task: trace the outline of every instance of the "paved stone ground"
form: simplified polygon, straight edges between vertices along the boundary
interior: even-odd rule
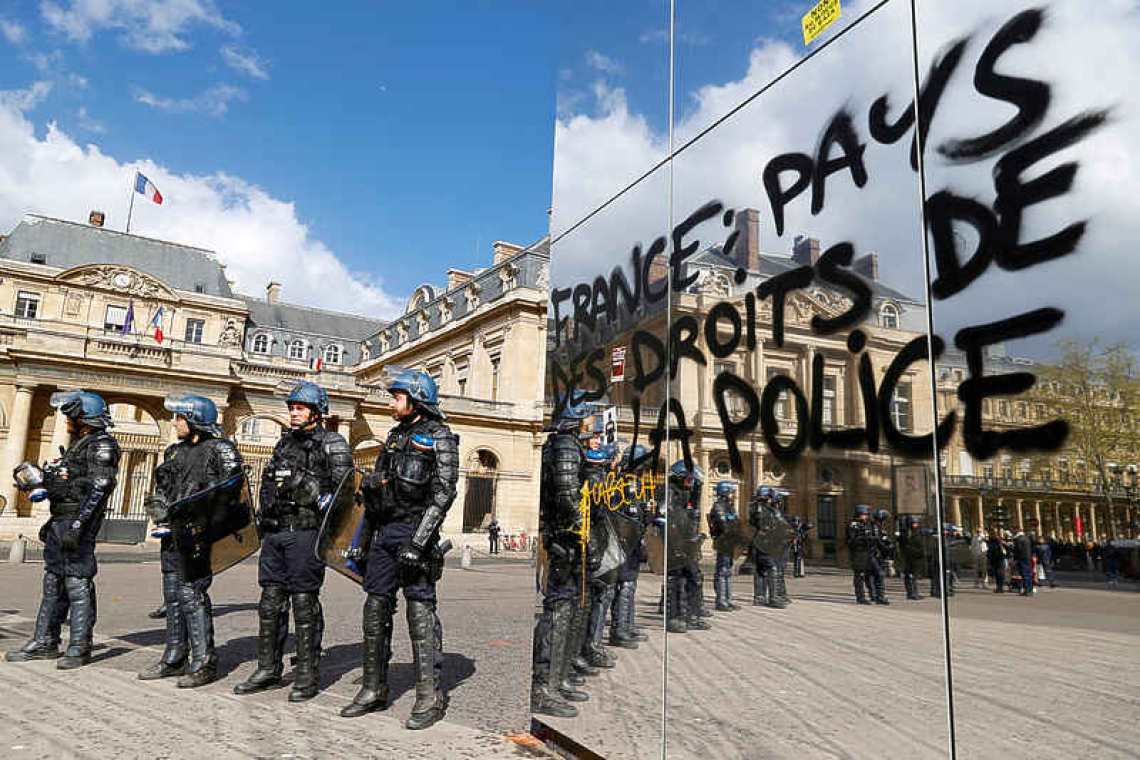
[[[170,683],[141,683],[133,675],[161,652],[161,623],[144,617],[158,602],[158,566],[152,562],[102,565],[96,663],[73,674],[56,672],[53,663],[0,664],[0,757],[296,757],[432,755],[457,758],[534,756],[504,737],[528,730],[529,637],[534,609],[533,568],[521,562],[495,560],[478,563],[471,572],[449,567],[440,588],[451,705],[447,721],[422,734],[401,728],[413,700],[406,627],[398,614],[391,679],[396,699],[387,712],[349,721],[335,715],[358,688],[360,591],[331,572],[322,598],[328,620],[322,694],[306,705],[288,705],[284,689],[240,699],[230,691],[253,667],[257,597],[255,564],[242,565],[217,578],[214,589],[222,682],[186,693]],[[891,607],[855,607],[847,573],[823,570],[789,582],[796,603],[784,612],[754,607],[715,616],[713,631],[668,636],[668,746],[670,758],[907,758],[944,757],[947,744],[942,626],[937,600],[905,603],[898,580],[890,581]],[[1043,591],[1033,600],[966,588],[951,601],[958,757],[1135,757],[1140,754],[1140,595],[1130,583],[1113,592],[1088,585]],[[612,758],[660,757],[664,638],[656,611],[657,578],[646,574],[639,589],[638,619],[652,639],[636,651],[619,651],[618,667],[589,680],[590,700],[576,719],[546,722],[600,755]],[[0,649],[18,647],[31,629],[43,566],[30,562],[19,567],[0,563]],[[737,599],[750,600],[750,583],[737,579]],[[153,743],[165,730],[176,738],[167,748]],[[70,698],[64,685],[75,682],[81,691]]]

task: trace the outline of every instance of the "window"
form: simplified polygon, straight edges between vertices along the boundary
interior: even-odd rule
[[[339,364],[341,361],[341,348],[337,345],[327,345],[324,351],[324,363],[331,364]]]
[[[899,323],[899,314],[897,308],[890,304],[884,304],[880,312],[881,320],[881,326],[885,328],[894,329],[898,329]]]
[[[817,504],[817,517],[818,523],[817,534],[820,539],[829,539],[834,540],[836,537],[836,498],[828,496],[819,496]]]
[[[1045,419],[1045,406],[1041,403],[1036,403],[1036,420],[1040,421]]]
[[[1027,419],[1028,415],[1027,410],[1027,404],[1024,402],[1018,402],[1018,417],[1021,419]]]
[[[897,430],[904,433],[911,433],[911,383],[899,383],[892,398],[891,405],[891,417]]]
[[[253,341],[252,347],[253,353],[267,354],[269,351],[269,336],[263,333],[256,336]]]
[[[824,376],[823,380],[822,401],[823,406],[822,411],[822,420],[824,424],[835,424],[835,416],[836,380],[835,376]]]
[[[731,388],[726,391],[725,397],[726,405],[731,417],[734,419],[742,418],[745,414],[744,409],[744,399],[738,392]],[[715,382],[715,377],[725,373],[736,374],[736,365],[732,362],[714,362],[714,368],[713,377]]]
[[[728,477],[731,473],[731,466],[730,462],[727,458],[723,458],[716,461],[715,466],[715,470],[718,476],[723,477]]]
[[[782,391],[777,398],[775,406],[775,415],[778,420],[783,420],[787,418],[787,391]],[[771,382],[771,379],[777,375],[781,374],[780,370],[776,368],[768,368],[766,373],[767,381]]]
[[[300,340],[294,340],[289,343],[288,350],[288,358],[295,360],[304,360],[306,347],[304,341]]]
[[[30,263],[44,265],[42,264],[46,264],[47,259],[46,254],[40,253],[32,253],[30,257]]]
[[[104,329],[109,330],[122,331],[126,320],[127,308],[121,306],[107,305],[106,312]]]
[[[1009,408],[1008,401],[1004,400],[998,401],[999,417],[1003,419],[1007,418],[1009,415]]]
[[[242,423],[241,428],[241,435],[249,437],[255,437],[259,434],[260,426],[260,420],[257,418],[251,418]]]
[[[194,293],[204,294],[205,290],[205,286],[204,283],[195,283],[194,288]]]
[[[499,392],[500,368],[500,356],[495,356],[491,358],[491,400],[498,400]]]
[[[31,319],[35,319],[38,315],[41,297],[38,293],[23,291],[19,291],[16,302],[15,313],[16,317]]]
[[[204,328],[204,320],[194,319],[187,319],[185,333],[185,341],[188,343],[202,343],[202,339]]]
[[[466,361],[456,365],[456,376],[458,395],[462,397],[466,395],[466,390],[468,375],[468,365]]]

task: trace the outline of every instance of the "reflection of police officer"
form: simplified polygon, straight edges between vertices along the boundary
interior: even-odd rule
[[[391,395],[390,408],[398,424],[391,430],[374,469],[361,483],[367,509],[367,528],[374,531],[366,563],[363,586],[368,595],[363,608],[364,672],[362,688],[341,714],[351,718],[386,706],[389,693],[387,674],[397,590],[403,588],[416,682],[416,699],[405,727],[414,730],[428,728],[444,716],[448,702],[442,687],[442,632],[437,615],[436,583],[442,574],[443,558],[439,550],[439,531],[455,496],[458,477],[458,439],[444,422],[445,416],[439,408],[436,385],[428,374],[402,368],[389,369],[387,387]]]
[[[212,604],[207,592],[213,578],[208,577],[194,583],[183,582],[179,557],[166,524],[171,516],[170,506],[183,499],[242,474],[242,459],[235,445],[223,437],[223,430],[217,423],[217,410],[214,402],[205,397],[173,393],[165,402],[166,409],[174,413],[174,427],[179,441],[166,449],[163,462],[155,472],[156,491],[147,501],[147,510],[157,526],[154,535],[161,536],[161,561],[163,594],[166,607],[166,647],[160,660],[138,674],[139,680],[152,680],[185,673],[178,683],[181,688],[198,687],[216,679],[217,659],[214,646]]]
[[[908,515],[905,525],[906,529],[901,535],[899,549],[901,557],[906,598],[910,600],[918,600],[922,598],[918,590],[917,575],[925,559],[924,538],[920,529],[921,519],[918,515]]]
[[[719,611],[735,611],[741,608],[732,602],[732,571],[734,558],[733,547],[727,544],[727,532],[733,529],[734,522],[738,531],[739,520],[733,500],[738,484],[728,481],[717,482],[715,490],[716,498],[708,514],[707,518],[716,554],[714,581],[715,609]]]
[[[590,414],[588,405],[576,395],[564,402],[548,432],[552,433],[542,446],[540,485],[540,530],[547,559],[546,583],[544,591],[543,610],[536,623],[533,639],[531,712],[559,717],[575,717],[579,712],[566,700],[585,701],[589,695],[574,688],[583,681],[573,670],[571,663],[575,658],[573,629],[576,612],[581,606],[581,573],[583,558],[581,550],[582,515],[580,505],[585,463],[585,450],[579,439],[581,420]]]
[[[786,581],[786,570],[790,557],[793,541],[784,544],[779,555],[775,559],[775,581],[777,598],[785,605],[793,603],[787,592]],[[773,489],[774,493],[772,501],[773,506],[788,524],[793,525],[787,515],[789,492],[784,489]]]
[[[614,585],[595,571],[601,562],[601,554],[605,549],[602,532],[603,521],[607,519],[607,506],[600,500],[591,500],[591,533],[588,545],[589,560],[587,572],[587,611],[575,620],[576,649],[588,665],[597,668],[614,668],[616,663],[616,656],[604,649],[603,642],[605,615],[611,604],[615,593]],[[612,447],[602,445],[600,423],[598,428],[584,433],[588,438],[584,471],[585,479],[592,489],[604,487],[609,468],[614,458]]]
[[[78,439],[60,458],[42,470],[29,462],[19,465],[14,474],[18,488],[28,491],[32,501],[50,500],[50,519],[40,530],[45,570],[42,599],[32,638],[20,650],[7,653],[7,661],[59,658],[60,629],[69,606],[71,619],[68,648],[56,668],[63,670],[77,668],[90,662],[93,630],[97,615],[94,579],[97,572],[95,541],[103,520],[105,506],[115,486],[120,453],[118,442],[105,430],[112,425],[106,402],[97,394],[85,392],[56,392],[49,402],[65,416],[69,434]]]
[[[669,552],[664,604],[667,632],[682,633],[692,630],[707,630],[712,627],[701,618],[709,614],[703,607],[701,598],[703,578],[698,565],[699,497],[704,474],[699,467],[689,468],[683,460],[678,460],[671,466],[667,486],[667,505],[659,505],[659,512],[667,508],[666,521],[678,520],[677,526],[669,526],[670,537],[676,536],[681,546],[669,546]]]
[[[871,604],[867,597],[874,595],[867,575],[872,563],[873,532],[869,523],[870,509],[867,505],[861,504],[855,506],[854,518],[847,527],[846,539],[853,571],[855,596],[858,604]],[[866,587],[868,594],[863,593]]]
[[[872,538],[871,553],[867,571],[867,576],[872,592],[873,601],[877,604],[884,605],[889,605],[889,601],[886,597],[884,579],[884,568],[894,549],[894,541],[888,528],[887,520],[891,516],[888,511],[882,508],[875,510],[873,523],[870,528]]]
[[[763,551],[754,544],[753,549],[754,573],[754,588],[753,605],[782,609],[787,605],[778,597],[776,557]],[[749,522],[758,532],[763,526],[762,519],[766,511],[774,510],[775,490],[768,486],[762,485],[757,488],[749,507]]]
[[[804,562],[806,551],[806,544],[807,534],[815,527],[810,523],[802,520],[799,516],[790,516],[789,520],[794,532],[791,547],[791,554],[793,562],[793,573],[796,578],[805,577]]]
[[[610,645],[635,649],[640,641],[645,641],[649,638],[634,627],[635,597],[641,558],[641,542],[651,514],[651,507],[645,502],[643,495],[646,490],[641,480],[649,451],[642,445],[635,445],[631,451],[627,450],[622,457],[622,463],[632,463],[634,468],[630,470],[623,484],[623,504],[616,510],[615,519],[626,521],[629,525],[629,532],[634,533],[636,540],[628,542],[625,562],[618,572],[611,615]]]
[[[280,682],[282,672],[283,612],[286,604],[292,602],[296,632],[297,670],[288,700],[302,702],[316,695],[319,685],[318,657],[323,617],[318,595],[324,579],[324,566],[314,555],[321,513],[344,478],[354,467],[348,443],[337,433],[324,429],[323,419],[328,413],[328,397],[323,388],[310,382],[297,383],[287,398],[291,428],[282,435],[263,474],[259,494],[262,541],[259,565],[259,583],[262,589],[259,608],[258,668],[248,680],[235,686],[235,694],[258,692]]]

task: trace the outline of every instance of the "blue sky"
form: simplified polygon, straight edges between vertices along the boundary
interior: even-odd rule
[[[402,298],[425,279],[443,281],[448,266],[468,267],[489,262],[492,239],[529,243],[546,233],[551,184],[557,15],[552,4],[528,2],[462,3],[324,3],[317,13],[311,4],[185,0],[178,10],[151,0],[8,0],[0,14],[0,91],[31,93],[33,105],[22,112],[38,141],[46,141],[50,122],[83,150],[91,143],[119,169],[145,158],[163,169],[154,180],[169,202],[161,209],[136,208],[134,230],[222,249],[225,241],[185,239],[193,227],[170,227],[180,188],[162,174],[237,177],[292,208],[310,243],[318,241],[350,269],[381,282],[383,291]],[[86,206],[106,208],[111,226],[121,228],[128,198],[128,180],[115,177],[83,206],[51,209],[0,205],[0,227],[10,228],[25,210],[86,218]],[[294,300],[307,300],[310,294],[293,289]],[[411,254],[425,265],[408,266]]]

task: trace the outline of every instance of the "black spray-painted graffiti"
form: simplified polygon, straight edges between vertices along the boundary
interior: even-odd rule
[[[996,163],[993,180],[996,197],[992,207],[944,188],[927,197],[925,208],[937,275],[930,285],[934,298],[942,300],[963,292],[994,263],[1005,270],[1019,270],[1075,252],[1088,223],[1080,220],[1043,239],[1022,241],[1021,218],[1027,208],[1070,191],[1079,164],[1066,162],[1030,180],[1022,176],[1034,165],[1075,144],[1107,122],[1108,111],[1085,112],[1027,140],[1047,115],[1052,94],[1049,83],[999,74],[995,67],[1009,48],[1031,42],[1046,18],[1042,8],[1017,14],[990,38],[974,68],[973,85],[978,94],[1014,105],[1018,112],[1001,126],[985,134],[938,144],[936,151],[951,162],[975,162],[1007,150]],[[863,428],[823,430],[823,357],[813,356],[810,402],[793,378],[780,374],[770,378],[759,395],[750,383],[726,371],[714,380],[714,398],[734,472],[744,469],[737,441],[759,427],[770,451],[779,459],[795,459],[806,447],[878,450],[881,437],[899,452],[926,459],[933,455],[932,434],[909,435],[896,428],[889,409],[898,382],[913,363],[930,359],[926,336],[915,337],[895,355],[877,388],[863,330],[855,328],[847,335],[847,349],[858,358],[858,379],[864,415]],[[743,298],[743,308],[729,300],[715,304],[700,321],[689,314],[672,319],[667,342],[644,330],[632,335],[633,387],[639,394],[667,373],[675,378],[682,358],[705,366],[708,360],[696,341],[703,335],[706,350],[718,359],[758,345],[756,301],[771,298],[773,342],[780,347],[784,340],[784,307],[787,296],[818,281],[847,293],[853,302],[846,312],[831,318],[813,317],[809,326],[816,335],[832,335],[859,325],[872,309],[872,291],[866,282],[849,270],[856,249],[849,241],[831,246],[813,266],[804,266],[767,279]],[[639,306],[664,300],[668,286],[678,293],[694,283],[698,275],[685,273],[684,261],[702,249],[700,241],[689,237],[698,225],[720,217],[725,228],[733,228],[735,212],[715,200],[699,208],[673,229],[670,240],[660,236],[643,252],[640,243],[631,250],[632,287],[620,265],[606,277],[551,292],[556,345],[578,342],[580,329],[594,331],[601,321],[614,326],[632,318]],[[954,344],[966,354],[969,377],[958,386],[958,397],[964,403],[963,442],[975,459],[988,459],[1000,449],[1051,451],[1060,447],[1069,433],[1064,419],[1018,430],[998,431],[982,427],[982,403],[986,398],[1020,394],[1034,385],[1035,376],[1026,372],[986,375],[982,363],[986,346],[1046,332],[1063,320],[1062,310],[1047,306],[999,321],[961,329]],[[828,178],[846,172],[857,188],[869,180],[863,158],[865,148],[850,112],[842,108],[828,121],[813,155],[787,152],[768,161],[761,178],[778,236],[784,233],[784,210],[810,189],[811,214],[824,210]],[[556,398],[565,399],[570,389],[581,389],[594,401],[607,391],[603,348],[592,348],[563,363],[551,362]],[[971,39],[954,40],[935,60],[920,90],[919,120],[924,135]],[[680,443],[685,460],[691,463],[690,436],[681,401],[670,397],[663,402],[647,458],[656,463],[664,436]],[[888,123],[889,102],[885,95],[875,100],[868,113],[869,136],[880,144],[894,144],[915,126],[913,103]],[[775,409],[782,393],[790,394],[797,432],[790,442],[781,442]],[[976,249],[963,259],[952,227],[957,223],[972,226],[977,238]],[[950,410],[935,428],[940,446],[947,445],[958,421]],[[655,260],[668,252],[669,281],[658,284],[649,277]],[[747,413],[734,420],[728,400],[732,394],[742,401]],[[635,444],[639,435],[640,398],[632,400]],[[936,360],[944,351],[944,341],[935,335],[930,342]],[[918,169],[918,140],[911,137],[911,167]],[[739,232],[731,232],[722,250],[729,257]],[[745,282],[747,272],[736,271],[737,284]]]

